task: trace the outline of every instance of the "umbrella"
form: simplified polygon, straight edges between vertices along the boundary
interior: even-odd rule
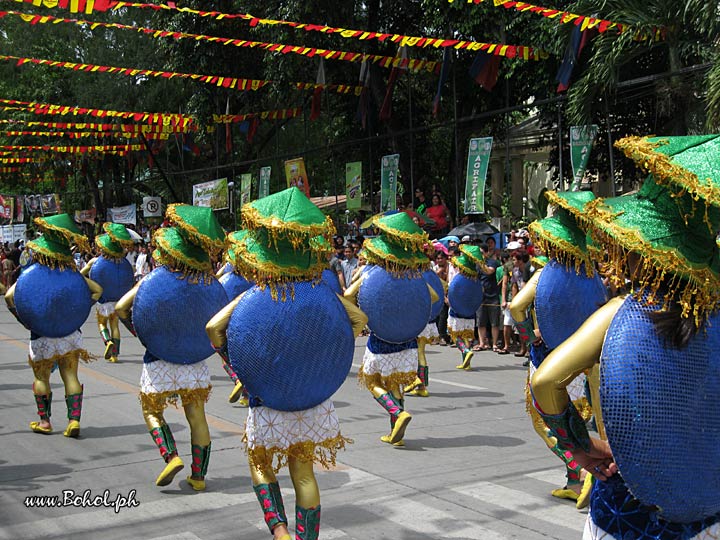
[[[126,229],[134,242],[142,242],[143,240],[141,236],[135,231],[133,229],[127,228]]]
[[[408,214],[412,218],[417,218],[419,222],[419,226],[423,227],[435,225],[435,221],[428,217],[413,210],[409,209],[405,209],[404,212]]]
[[[499,230],[491,224],[483,222],[478,222],[476,223],[470,223],[458,226],[451,230],[448,234],[450,236],[456,236],[460,238],[464,236],[470,236],[471,239],[476,239],[485,236],[497,233]]]

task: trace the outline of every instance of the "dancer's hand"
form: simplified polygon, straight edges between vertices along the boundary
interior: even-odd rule
[[[604,481],[619,471],[614,461],[610,447],[607,442],[596,438],[590,438],[590,450],[586,452],[578,448],[572,452],[574,458],[580,465],[599,480]]]

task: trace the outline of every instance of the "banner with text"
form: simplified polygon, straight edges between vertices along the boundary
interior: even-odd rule
[[[193,185],[193,206],[211,207],[214,210],[228,209],[229,205],[228,182],[227,178],[224,178]]]
[[[117,223],[136,225],[136,205],[134,204],[125,206],[112,208],[108,208],[108,220]]]
[[[484,213],[484,198],[486,178],[492,146],[493,137],[486,137],[484,138],[471,138],[469,144],[466,174],[466,183],[464,209],[464,214],[480,214]]]
[[[349,210],[353,210],[360,209],[362,205],[362,162],[353,162],[349,163],[346,163],[346,208]]]
[[[245,173],[240,176],[241,181],[240,200],[240,204],[243,205],[251,201],[252,179],[252,173]]]
[[[271,166],[260,167],[259,179],[258,192],[258,199],[268,196],[270,192]]]
[[[285,172],[287,184],[287,187],[296,187],[305,193],[306,196],[310,197],[309,183],[304,162],[304,157],[291,160],[285,161]]]
[[[86,222],[84,223],[94,224],[96,215],[96,211],[95,207],[90,209],[82,210],[75,210],[74,215],[74,219],[77,223],[81,223]]]
[[[570,140],[571,162],[573,173],[573,180],[571,186],[570,191],[579,191],[581,183],[585,175],[587,165],[591,149],[598,131],[598,126],[593,124],[588,126],[570,126]]]
[[[8,224],[12,223],[14,215],[14,207],[15,199],[13,196],[5,195],[0,195],[0,222],[4,224]]]
[[[384,212],[388,210],[395,210],[397,207],[396,199],[397,187],[397,181],[399,162],[399,154],[382,156],[381,165],[381,196],[380,211]]]

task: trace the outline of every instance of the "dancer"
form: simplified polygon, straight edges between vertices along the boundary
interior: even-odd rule
[[[549,192],[545,194],[553,206],[554,214],[550,217],[530,224],[529,228],[534,238],[534,243],[551,256],[547,264],[536,270],[532,277],[511,302],[510,311],[512,318],[517,322],[520,338],[530,345],[530,360],[528,368],[528,382],[547,354],[571,335],[596,309],[607,301],[607,294],[599,276],[594,273],[594,268],[587,251],[585,234],[578,227],[575,216],[581,216],[586,204],[595,198],[591,192],[573,192],[561,193]],[[533,428],[550,450],[564,462],[566,469],[566,484],[563,488],[554,489],[551,493],[554,497],[576,501],[582,506],[588,498],[579,499],[582,489],[584,472],[571,453],[559,447],[555,438],[547,435],[548,429],[532,405],[529,389],[526,384],[526,409],[531,418]],[[585,396],[585,373],[571,383],[573,401],[586,422],[591,417],[592,411]]]
[[[426,389],[429,383],[429,369],[425,353],[425,349],[428,344],[440,338],[437,324],[440,313],[444,305],[444,300],[447,290],[447,283],[443,281],[432,269],[427,269],[421,274],[427,283],[434,291],[437,297],[433,302],[431,308],[430,320],[423,331],[417,338],[418,348],[418,359],[417,376],[414,382],[404,388],[405,394],[421,397],[428,397],[430,392]]]
[[[596,475],[584,539],[618,538],[699,540],[720,536],[720,463],[716,458],[720,440],[720,412],[715,404],[720,378],[720,366],[717,348],[720,341],[720,318],[715,314],[720,300],[719,256],[715,240],[720,227],[720,180],[717,170],[718,136],[625,138],[615,144],[650,174],[636,194],[588,203],[585,221],[594,240],[602,247],[617,278],[631,280],[633,294],[611,299],[545,359],[530,381],[535,405],[561,447],[571,452],[579,464]],[[608,441],[590,437],[580,415],[569,400],[565,385],[583,370],[594,367],[599,361],[601,373],[596,421],[604,426]]]
[[[479,270],[487,273],[481,249],[477,246],[463,244],[459,245],[459,255],[452,257],[448,278],[449,282],[448,293],[449,310],[447,326],[449,334],[460,352],[462,359],[462,363],[456,366],[457,369],[470,370],[475,342],[475,315],[483,300],[483,285],[479,275]]]
[[[83,403],[83,386],[78,379],[78,360],[89,361],[90,356],[83,346],[80,328],[89,314],[92,304],[99,299],[103,291],[99,285],[78,272],[70,248],[71,244],[85,252],[89,250],[87,239],[66,213],[44,218],[36,218],[34,222],[43,234],[38,238],[27,243],[27,249],[32,250],[34,263],[24,270],[16,282],[4,295],[10,312],[31,332],[29,348],[29,362],[35,377],[33,388],[39,421],[30,422],[30,429],[36,433],[47,434],[52,433],[51,416],[52,393],[50,383],[50,374],[56,363],[64,384],[68,423],[63,435],[76,438],[80,435],[80,421]]]
[[[162,413],[168,404],[176,405],[180,397],[191,432],[191,475],[186,477],[188,484],[197,492],[205,489],[205,478],[211,451],[211,442],[204,407],[211,391],[210,374],[205,359],[214,353],[205,333],[205,325],[228,301],[225,291],[212,272],[211,255],[217,254],[223,247],[224,234],[211,209],[178,204],[168,206],[166,217],[173,226],[159,229],[153,237],[157,248],[154,257],[162,266],[155,269],[117,303],[116,311],[122,322],[135,331],[146,349],[140,384],[140,398],[144,419],[166,465],[156,479],[156,486],[167,486],[185,465],[179,456],[173,435]]]
[[[120,344],[121,340],[117,316],[115,312],[115,303],[134,286],[134,272],[132,267],[125,257],[127,250],[133,247],[134,243],[127,230],[123,225],[114,223],[106,222],[103,226],[105,233],[96,237],[95,244],[100,254],[89,261],[81,271],[82,275],[88,277],[99,284],[103,289],[103,294],[96,305],[97,322],[99,331],[105,345],[104,358],[112,363],[117,362],[120,350]]]
[[[235,266],[257,284],[235,299],[208,323],[207,332],[218,353],[230,362],[245,384],[250,395],[250,407],[246,424],[245,440],[253,486],[269,529],[275,539],[289,540],[288,522],[276,473],[287,463],[295,491],[296,540],[317,540],[319,533],[321,508],[319,491],[313,470],[313,462],[326,467],[335,464],[336,454],[349,440],[342,436],[331,397],[347,376],[352,362],[355,336],[362,330],[367,319],[359,310],[334,292],[321,278],[334,229],[333,223],[296,188],[291,188],[243,206],[241,213],[244,226],[252,231],[235,247]]]
[[[382,441],[401,448],[406,428],[413,417],[404,409],[403,388],[415,380],[418,366],[417,337],[426,326],[433,302],[437,300],[437,295],[422,277],[420,269],[428,263],[422,249],[428,242],[427,236],[408,214],[401,212],[393,215],[373,218],[373,225],[381,231],[381,235],[365,241],[362,253],[369,265],[345,293],[346,298],[352,299],[368,317],[369,336],[358,378],[390,416],[390,433],[381,437]]]
[[[235,245],[240,242],[247,232],[242,230],[227,234],[226,241],[226,246],[224,259],[225,263],[216,275],[226,292],[228,299],[231,301],[254,285],[238,272],[233,262],[235,259]],[[230,364],[223,359],[222,364],[224,369],[235,385],[229,396],[228,402],[232,403],[239,402],[240,407],[248,407],[248,400],[247,393],[242,383]]]

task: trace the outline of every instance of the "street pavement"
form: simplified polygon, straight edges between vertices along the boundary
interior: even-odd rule
[[[573,503],[552,499],[550,490],[563,484],[564,468],[533,431],[525,411],[524,389],[527,371],[518,357],[476,352],[470,373],[454,369],[461,357],[454,347],[429,346],[430,398],[407,397],[405,406],[414,416],[405,436],[406,447],[397,449],[378,441],[389,430],[388,415],[355,380],[366,340],[357,339],[353,369],[334,399],[344,434],[355,442],[339,454],[337,468],[317,472],[322,501],[321,539],[406,540],[457,539],[476,540],[578,540],[581,536],[587,513],[576,510]],[[143,350],[139,342],[123,329],[121,362],[113,365],[101,359],[79,368],[85,396],[80,439],[63,438],[66,410],[59,373],[53,373],[53,435],[31,433],[27,423],[37,418],[31,390],[32,373],[27,363],[27,334],[2,304],[0,313],[0,539],[48,539],[249,540],[269,538],[253,491],[241,439],[247,410],[226,402],[232,386],[217,357],[209,359],[213,388],[207,410],[213,445],[205,493],[194,493],[183,479],[189,472],[190,434],[181,409],[169,408],[166,414],[186,466],[169,487],[157,488],[153,481],[164,465],[144,423],[137,395]],[[97,507],[27,508],[26,497],[63,496],[69,489],[81,500],[103,499],[132,501],[125,508]],[[83,328],[86,349],[100,357],[103,349],[92,315]],[[290,518],[295,496],[286,468],[278,476]]]

